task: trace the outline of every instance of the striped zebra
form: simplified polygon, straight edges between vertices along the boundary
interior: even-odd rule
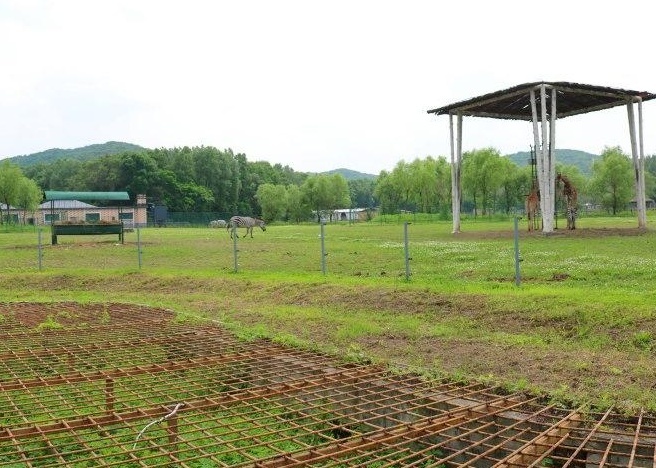
[[[566,210],[567,224],[567,229],[573,230],[576,229],[577,207],[567,206]]]
[[[227,229],[230,230],[230,235],[233,239],[233,227],[234,229],[235,237],[239,238],[236,228],[242,227],[246,228],[246,236],[250,231],[251,239],[253,236],[253,227],[258,226],[264,231],[266,231],[266,227],[264,221],[260,219],[256,218],[241,216],[232,216],[227,225]]]
[[[211,228],[222,228],[227,226],[227,222],[226,221],[222,219],[217,219],[219,220],[214,220],[210,221],[209,226]]]

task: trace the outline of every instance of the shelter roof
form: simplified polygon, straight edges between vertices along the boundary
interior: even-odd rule
[[[638,97],[645,101],[656,98],[656,94],[647,92],[567,82],[542,82],[526,83],[502,90],[490,93],[427,111],[435,115],[453,114],[514,120],[532,120],[532,113],[530,97],[530,90],[538,88],[544,84],[547,88],[546,102],[547,106],[547,116],[551,111],[551,96],[550,89],[556,89],[556,117],[559,118],[591,112],[626,104]],[[540,93],[536,91],[536,104],[540,106]]]
[[[45,201],[56,200],[89,200],[102,201],[109,200],[113,201],[124,200],[130,200],[128,192],[87,192],[65,191],[45,191]]]
[[[59,209],[78,209],[93,208],[97,208],[96,206],[76,200],[67,200],[64,199],[60,200],[51,200],[40,204],[38,208],[45,209],[52,209],[50,208]]]

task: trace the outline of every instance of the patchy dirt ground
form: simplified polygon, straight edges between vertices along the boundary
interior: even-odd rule
[[[62,275],[49,278],[49,291],[105,291],[116,299],[126,294],[149,295],[150,300],[175,302],[179,308],[223,321],[236,331],[263,333],[273,337],[290,337],[313,348],[414,369],[421,369],[437,375],[470,380],[480,380],[542,392],[561,401],[590,401],[599,406],[615,405],[629,412],[641,407],[656,410],[656,362],[650,341],[641,349],[630,344],[636,326],[650,336],[656,336],[656,318],[642,318],[639,324],[618,329],[602,323],[594,332],[606,340],[605,345],[596,347],[587,345],[575,334],[579,324],[575,316],[547,317],[538,312],[504,309],[483,294],[442,294],[424,290],[392,290],[373,287],[326,284],[279,284],[246,282],[225,277],[208,279],[178,277],[164,278],[136,275],[128,281],[123,278],[101,280]],[[26,306],[19,320],[24,326],[35,327],[51,316],[66,327],[76,323],[75,304],[53,305],[39,311]],[[124,305],[126,315],[147,313],[147,306]],[[38,289],[45,287],[39,278],[26,278],[24,287]],[[536,336],[556,336],[554,342],[534,340]],[[103,320],[103,304],[96,305],[99,321]],[[452,333],[451,326],[462,327]],[[412,325],[396,326],[401,321]],[[0,316],[9,312],[0,308]]]
[[[596,238],[610,236],[638,236],[649,232],[645,229],[641,228],[579,228],[574,230],[560,229],[556,229],[551,233],[546,234],[540,231],[527,231],[525,223],[520,225],[519,233],[521,237],[539,237],[544,236],[591,238]],[[514,237],[514,231],[510,230],[502,231],[468,231],[455,234],[458,238],[465,239],[481,239],[510,238]]]

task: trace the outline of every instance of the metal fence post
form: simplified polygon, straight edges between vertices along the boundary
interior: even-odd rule
[[[237,273],[238,271],[238,249],[237,232],[237,228],[234,224],[231,228],[232,235],[233,241],[233,246],[234,268],[234,272]]]
[[[38,267],[39,271],[42,271],[42,260],[43,256],[42,241],[42,230],[40,227],[38,230]]]
[[[322,220],[320,223],[320,227],[321,249],[321,270],[324,275],[326,274],[326,255],[327,255],[325,251],[325,224]]]
[[[515,266],[515,282],[516,286],[520,286],[521,282],[520,265],[519,238],[518,217],[515,215],[514,222],[514,244]]]
[[[404,242],[405,264],[405,275],[406,281],[409,281],[411,273],[410,270],[410,262],[411,258],[409,254],[409,248],[408,227],[409,223],[404,221]]]
[[[138,264],[140,270],[142,267],[142,250],[140,240],[140,229],[141,228],[137,227],[137,246],[138,260]]]

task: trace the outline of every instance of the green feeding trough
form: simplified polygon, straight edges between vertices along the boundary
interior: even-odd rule
[[[112,234],[117,235],[120,242],[124,242],[124,229],[121,206],[116,207],[116,216],[111,216],[111,219],[102,219],[99,211],[96,206],[85,204],[81,206],[66,206],[61,203],[71,201],[80,202],[84,200],[91,201],[130,201],[128,192],[89,192],[67,191],[45,191],[45,200],[50,202],[50,214],[52,238],[52,244],[57,245],[57,235],[101,235]],[[61,219],[60,213],[55,213],[55,209],[60,210],[65,207],[67,213],[72,212],[78,214],[68,219]]]

